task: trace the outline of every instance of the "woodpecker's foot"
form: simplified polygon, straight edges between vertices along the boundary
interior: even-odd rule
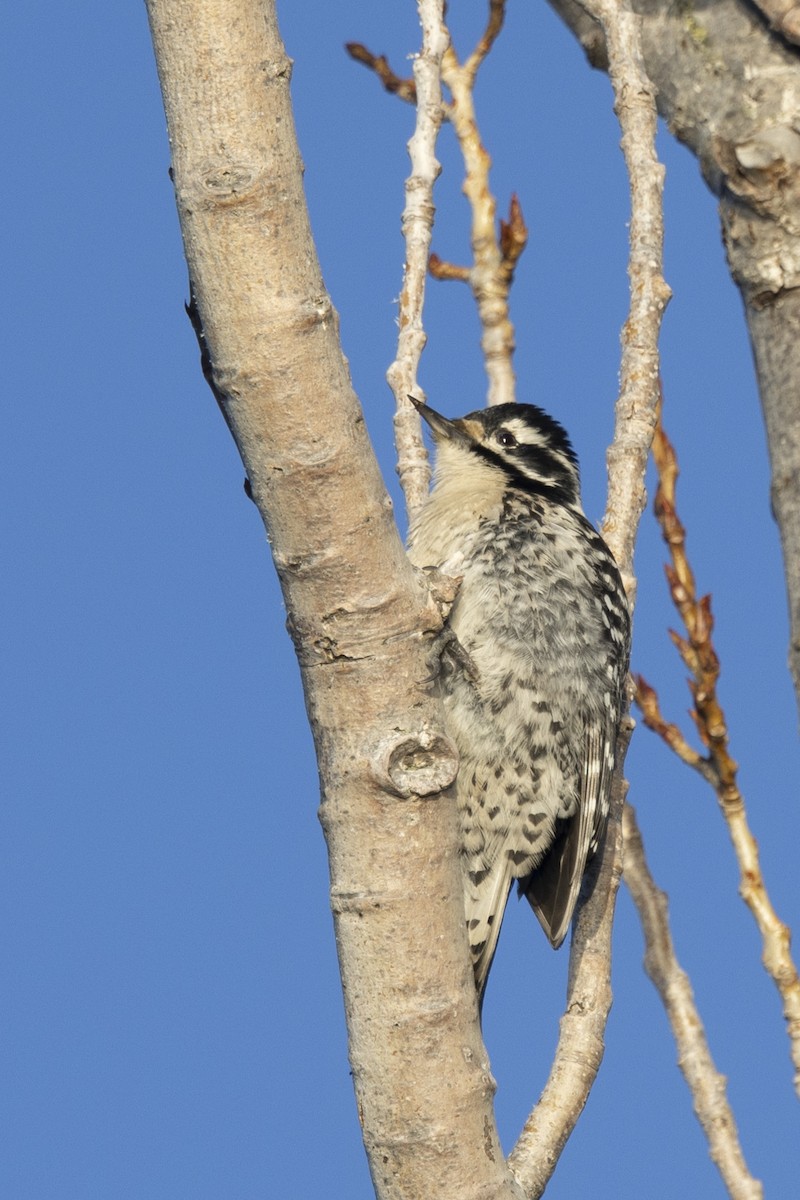
[[[428,659],[431,674],[426,682],[442,681],[444,688],[448,689],[449,681],[456,672],[474,685],[478,680],[478,672],[473,661],[451,628],[446,625],[433,637]]]

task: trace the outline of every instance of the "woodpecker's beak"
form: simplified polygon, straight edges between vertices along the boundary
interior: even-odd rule
[[[471,444],[480,439],[480,431],[476,423],[461,419],[448,419],[410,394],[408,398],[429,426],[436,441],[444,439],[465,442]]]

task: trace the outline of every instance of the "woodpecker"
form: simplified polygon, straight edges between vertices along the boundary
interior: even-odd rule
[[[481,1002],[511,887],[516,879],[554,948],[560,947],[569,929],[587,861],[604,833],[630,647],[630,618],[621,576],[607,545],[583,514],[577,458],[564,428],[538,406],[506,403],[451,420],[410,396],[432,433],[436,450],[433,488],[411,525],[408,551],[415,566],[436,569],[461,581],[449,615],[438,674],[447,727],[461,758],[455,787],[460,821],[466,922],[478,994]]]

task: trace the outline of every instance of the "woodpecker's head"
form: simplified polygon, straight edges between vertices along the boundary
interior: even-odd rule
[[[465,485],[470,477],[489,479],[494,474],[503,480],[503,486],[545,496],[557,503],[580,508],[580,484],[577,458],[563,426],[535,405],[508,403],[476,411],[458,419],[448,419],[410,395],[409,398],[430,427],[437,446],[437,475],[461,474]]]

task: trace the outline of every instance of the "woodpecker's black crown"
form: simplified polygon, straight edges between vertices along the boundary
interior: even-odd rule
[[[536,405],[508,403],[478,410],[456,420],[446,418],[414,399],[414,404],[430,426],[437,441],[456,441],[473,455],[503,471],[507,477],[509,486],[531,493],[544,495],[555,502],[573,506],[580,506],[580,483],[578,461],[566,431],[560,423]]]

